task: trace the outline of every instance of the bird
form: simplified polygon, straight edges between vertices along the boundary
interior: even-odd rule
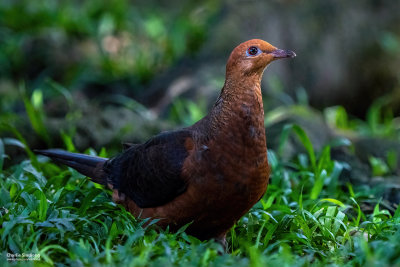
[[[188,225],[185,232],[201,240],[213,239],[225,244],[227,233],[237,221],[257,203],[266,192],[269,180],[270,168],[268,164],[263,104],[261,89],[261,80],[265,69],[273,61],[284,58],[293,58],[297,55],[292,51],[279,49],[265,41],[258,39],[253,39],[242,43],[234,48],[227,61],[225,81],[219,96],[207,115],[191,126],[176,130],[163,132],[140,144],[124,144],[124,151],[112,158],[104,158],[54,149],[36,150],[36,153],[52,158],[56,162],[64,164],[91,178],[93,182],[103,185],[112,190],[112,201],[122,205],[137,218],[145,218],[156,219],[159,226],[163,229],[168,228],[172,231],[176,231],[182,227]]]

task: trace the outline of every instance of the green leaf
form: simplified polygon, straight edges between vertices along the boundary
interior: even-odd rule
[[[109,235],[112,237],[118,236],[117,235],[119,231],[118,230],[118,226],[117,228],[116,222],[113,222],[109,231]]]
[[[44,221],[46,218],[48,207],[47,199],[45,195],[42,191],[38,191],[40,196],[39,201],[39,212],[38,210],[39,215],[39,219],[40,221]]]
[[[0,207],[5,207],[9,206],[10,200],[11,202],[11,197],[9,192],[5,189],[2,187],[1,186],[0,193]]]
[[[398,167],[398,155],[396,150],[393,149],[388,151],[386,156],[387,160],[387,164],[392,171],[396,171]]]
[[[294,131],[301,142],[307,151],[313,169],[315,172],[316,166],[316,159],[314,150],[312,144],[304,130],[299,126],[295,124],[288,124],[286,125],[285,125],[282,131],[280,140],[279,145],[279,155],[283,155],[282,154],[283,147],[289,135],[290,131]]]
[[[271,240],[273,236],[273,235],[277,229],[279,224],[277,222],[276,224],[270,225],[268,229],[267,233],[263,239],[263,245],[266,247],[269,243]]]
[[[355,194],[352,186],[351,183],[346,183],[346,185],[349,191],[351,198],[355,199],[353,198],[355,198]]]
[[[332,107],[329,107],[324,110],[325,121],[326,120],[328,124],[328,125],[334,128],[347,129],[349,126],[349,122],[347,113],[344,107],[342,106],[336,106]]]
[[[323,198],[325,199],[321,199],[320,202],[329,202],[337,205],[341,207],[346,207],[346,205],[342,202],[338,200],[330,198]]]
[[[71,94],[68,90],[68,89],[64,87],[58,83],[51,79],[47,79],[46,82],[47,83],[55,90],[61,94],[66,100],[70,108],[72,108],[73,104],[73,98]]]
[[[310,196],[310,199],[314,200],[318,198],[323,188],[324,183],[326,178],[327,178],[327,173],[325,169],[323,169],[319,174],[316,179],[312,188]]]
[[[30,160],[32,161],[32,165],[38,168],[39,166],[36,156],[30,149],[25,139],[15,127],[9,124],[5,123],[0,123],[0,129],[4,129],[5,131],[9,131],[13,133],[15,136],[20,142],[20,143],[13,141],[13,139],[8,139],[7,137],[7,142],[12,142],[12,144],[18,144],[18,147],[22,142],[24,148],[26,152],[29,156]]]
[[[345,228],[345,223],[344,225],[343,220],[344,220],[346,216],[343,212],[339,211],[338,212],[334,221],[332,229],[332,233],[336,235],[341,225],[343,225]]]
[[[66,133],[64,132],[66,131],[61,131],[60,133],[67,151],[72,152],[76,152],[76,149],[73,143],[72,138],[71,136]]]
[[[359,205],[355,199],[353,198],[355,197],[350,197],[351,200],[356,204],[357,208],[357,217],[355,221],[355,226],[358,227],[359,227],[361,219],[363,215],[363,214]],[[365,219],[365,216],[364,217]]]
[[[3,169],[3,165],[4,159],[6,157],[5,152],[3,140],[0,137],[0,174]]]
[[[9,145],[17,147],[24,149],[26,148],[25,144],[22,142],[14,138],[4,138],[3,140],[5,145]]]
[[[388,173],[389,172],[389,168],[387,164],[380,158],[375,158],[377,157],[370,156],[369,159],[370,164],[372,168],[372,172],[374,176],[382,176]]]
[[[92,200],[97,196],[103,192],[103,190],[95,188],[85,197],[78,211],[80,215],[83,215],[90,206],[93,205]]]
[[[296,216],[296,222],[300,224],[300,227],[307,238],[309,240],[311,240],[312,236],[312,232],[307,224],[307,223],[302,215],[301,216],[300,214]]]
[[[331,162],[330,153],[330,148],[329,146],[325,146],[320,157],[318,161],[318,166],[316,172],[317,173],[321,173],[323,169],[327,169],[329,168],[332,161]]]
[[[327,209],[326,213],[326,217],[324,221],[324,223],[325,227],[327,227],[330,231],[331,229],[332,223],[333,219],[332,219],[334,216],[336,212],[337,208],[336,206],[329,206]]]
[[[39,89],[36,89],[32,95],[32,100],[30,100],[24,95],[23,94],[23,99],[26,111],[27,114],[33,129],[37,135],[38,134],[47,144],[51,145],[51,140],[49,136],[46,128],[44,124],[43,118],[44,114],[42,110],[41,111],[42,105],[37,101],[41,101],[41,97],[42,93]]]
[[[43,94],[41,90],[35,89],[32,94],[31,99],[32,104],[35,109],[41,109],[43,105]]]
[[[255,244],[254,246],[257,248],[259,247],[261,236],[262,232],[266,225],[267,221],[264,221],[258,232]]]

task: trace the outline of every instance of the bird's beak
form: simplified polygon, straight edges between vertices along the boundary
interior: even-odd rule
[[[269,54],[273,55],[274,59],[287,58],[292,58],[296,57],[296,55],[293,51],[287,50],[286,50],[277,49],[272,52]]]

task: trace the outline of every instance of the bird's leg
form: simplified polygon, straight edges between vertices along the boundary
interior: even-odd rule
[[[118,204],[122,204],[125,200],[125,194],[124,194],[113,188],[112,184],[108,183],[107,186],[113,191],[112,196],[113,203],[114,202]]]
[[[215,241],[222,245],[224,252],[227,253],[228,251],[228,244],[226,240],[226,232],[225,232],[221,234],[217,237],[216,237]]]

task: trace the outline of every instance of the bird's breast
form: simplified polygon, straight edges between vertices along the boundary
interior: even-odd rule
[[[231,202],[233,196],[237,196],[245,202],[253,202],[255,198],[259,199],[260,195],[265,192],[268,179],[268,168],[265,133],[263,116],[259,116],[260,112],[259,107],[246,103],[242,103],[235,112],[230,113],[225,113],[224,122],[219,123],[218,129],[207,142],[201,142],[197,144],[195,149],[192,154],[187,160],[187,170],[191,170],[192,179],[203,192],[209,192],[208,199],[216,199],[221,202],[224,198]]]

